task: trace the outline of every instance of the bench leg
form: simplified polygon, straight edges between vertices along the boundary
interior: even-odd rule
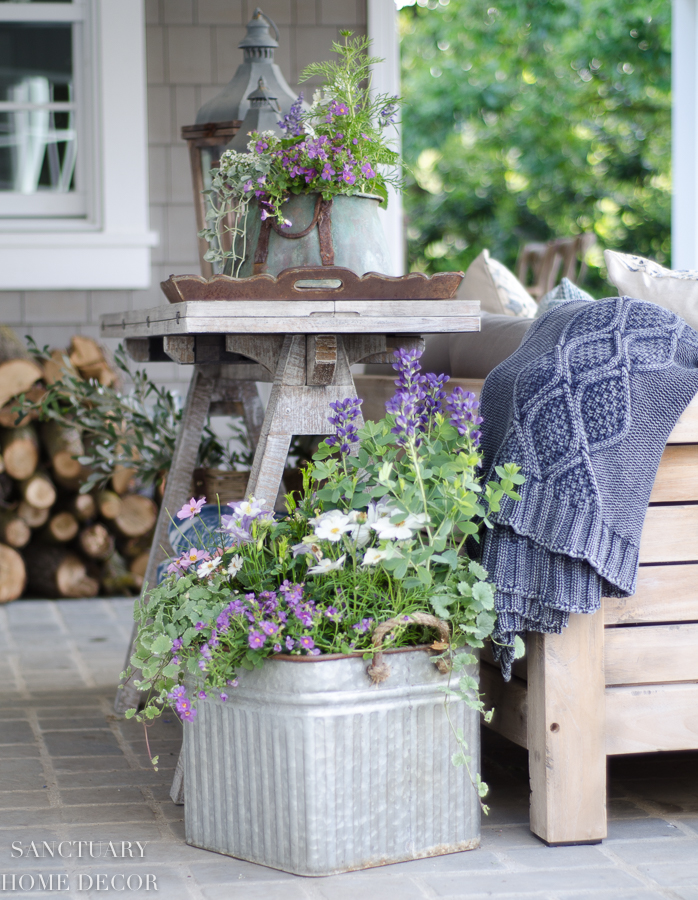
[[[592,615],[572,614],[567,628],[559,635],[528,634],[528,718],[527,735],[531,792],[530,825],[532,832],[549,844],[598,843],[606,836],[605,686],[603,656],[603,615],[601,611]]]

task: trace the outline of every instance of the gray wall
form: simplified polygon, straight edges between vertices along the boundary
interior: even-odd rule
[[[195,123],[196,111],[229,81],[243,56],[237,46],[255,7],[259,5],[279,26],[281,45],[275,57],[291,86],[296,85],[299,73],[310,62],[330,58],[331,41],[338,39],[340,29],[348,28],[357,33],[366,33],[366,0],[145,0],[146,11],[151,228],[160,234],[160,243],[152,252],[152,283],[149,291],[55,291],[0,292],[0,321],[15,328],[20,335],[30,334],[40,346],[65,347],[74,332],[98,337],[98,323],[101,313],[143,308],[164,302],[158,283],[172,274],[199,272],[194,211],[187,147],[180,137],[181,126]],[[165,363],[150,366],[152,378],[183,390],[190,373],[187,368]]]

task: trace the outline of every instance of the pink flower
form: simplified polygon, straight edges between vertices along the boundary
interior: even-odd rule
[[[206,560],[210,558],[210,553],[192,546],[186,550],[176,562],[177,562],[181,569],[186,569],[190,566],[202,560]]]
[[[199,515],[202,507],[203,507],[207,499],[203,498],[196,500],[192,497],[190,501],[183,506],[181,510],[177,513],[177,517],[181,520],[193,518]]]

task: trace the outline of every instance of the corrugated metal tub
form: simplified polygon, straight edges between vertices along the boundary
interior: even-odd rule
[[[216,699],[199,700],[197,721],[185,727],[185,825],[188,844],[297,874],[319,876],[476,848],[479,844],[481,808],[465,769],[453,767],[450,757],[457,747],[446,718],[443,692],[438,689],[449,677],[439,673],[426,650],[390,651],[391,677],[377,686],[370,685],[365,661],[358,657],[271,659],[259,670],[242,673],[226,704]],[[479,765],[479,715],[462,703],[452,703],[449,710],[455,727],[463,729],[475,765]]]

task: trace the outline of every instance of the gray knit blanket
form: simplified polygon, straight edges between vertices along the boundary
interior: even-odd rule
[[[482,542],[481,559],[496,587],[497,620],[494,646],[506,680],[510,679],[514,637],[525,632],[560,633],[571,613],[592,613],[599,608],[602,596],[630,596],[636,588],[640,539],[649,497],[667,437],[698,389],[698,334],[675,314],[653,304],[624,297],[591,302],[569,302],[550,311],[531,327],[518,350],[488,375],[481,395],[483,470],[492,479],[495,465],[515,461],[526,477],[520,502],[505,498]]]

